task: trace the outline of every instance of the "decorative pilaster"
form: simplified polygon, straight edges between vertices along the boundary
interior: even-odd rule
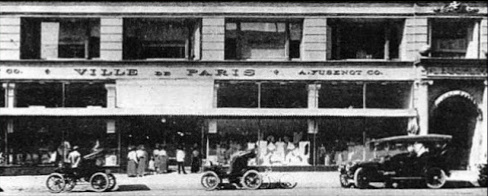
[[[108,108],[115,108],[116,106],[116,85],[114,84],[105,84],[105,87],[107,91],[107,95],[106,106]]]
[[[3,89],[5,92],[5,98],[4,96],[5,102],[5,107],[8,108],[14,108],[15,106],[15,83],[3,83],[2,85]]]
[[[321,87],[321,85],[319,84],[309,84],[307,89],[308,91],[308,108],[310,109],[314,109],[318,108],[319,91]]]
[[[221,84],[214,84],[213,96],[212,107],[213,108],[217,108],[218,106],[218,92],[220,85]]]
[[[415,91],[414,96],[414,106],[418,113],[418,117],[419,130],[418,134],[420,135],[424,135],[428,134],[429,121],[429,115],[428,94],[428,87],[433,84],[433,80],[423,80],[425,81],[421,81],[415,82],[415,87],[414,85]]]

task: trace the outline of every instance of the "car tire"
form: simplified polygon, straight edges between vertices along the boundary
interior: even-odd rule
[[[245,172],[241,179],[241,184],[247,189],[253,189],[251,190],[257,189],[262,185],[263,179],[262,181],[262,176],[255,170],[250,170],[246,172]]]
[[[345,188],[349,188],[351,186],[348,180],[348,178],[347,174],[340,174],[340,181],[341,187]]]
[[[66,184],[66,182],[63,175],[59,173],[53,173],[49,175],[46,181],[46,185],[50,193],[58,193],[62,192],[65,188]]]
[[[215,172],[211,171],[207,171],[205,172],[204,172],[201,178],[201,183],[204,188],[208,191],[217,189],[221,181],[219,177]]]
[[[426,186],[429,188],[436,189],[441,188],[445,185],[447,178],[447,177],[444,171],[440,168],[436,167],[433,167],[426,170],[425,177]]]
[[[354,183],[355,187],[359,188],[360,189],[364,189],[369,187],[369,179],[367,171],[363,168],[359,168],[355,171],[354,176]]]

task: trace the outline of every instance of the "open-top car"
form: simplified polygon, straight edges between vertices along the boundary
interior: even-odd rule
[[[439,188],[443,187],[449,174],[447,159],[447,151],[446,147],[452,137],[451,135],[429,134],[428,135],[402,136],[397,136],[373,140],[367,145],[372,153],[374,158],[367,161],[357,161],[349,162],[339,167],[341,186],[346,187],[354,186],[358,188],[368,188],[371,182],[381,182],[385,183],[385,187],[394,187],[394,185],[402,185],[407,182],[418,181],[423,182],[428,188]]]

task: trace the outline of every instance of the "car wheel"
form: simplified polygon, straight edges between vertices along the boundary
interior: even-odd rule
[[[53,173],[51,174],[50,174],[46,181],[46,185],[50,192],[55,193],[59,193],[63,191],[66,185],[65,179],[64,178],[62,174],[57,173]]]
[[[245,172],[241,179],[241,183],[245,188],[250,189],[257,189],[261,186],[262,182],[263,182],[262,177],[256,170],[250,170],[246,172]]]
[[[354,182],[356,187],[362,189],[368,188],[369,184],[369,179],[368,174],[364,168],[359,168],[355,171],[354,176]]]
[[[101,192],[105,191],[109,188],[110,184],[108,175],[99,171],[91,176],[90,181],[91,187],[97,192]]]
[[[218,186],[220,183],[220,179],[216,173],[212,171],[208,171],[204,173],[203,174],[201,178],[201,183],[205,190],[215,190]]]
[[[340,181],[341,187],[346,188],[350,187],[350,185],[348,181],[348,177],[347,174],[340,174]]]
[[[116,180],[115,176],[111,173],[110,173],[108,174],[107,174],[109,182],[109,186],[107,190],[113,190],[115,188],[116,184]]]
[[[432,168],[429,168],[426,172],[425,176],[426,184],[428,188],[432,188],[434,189],[441,188],[445,185],[446,181],[446,177],[447,178],[445,173],[442,169],[435,167]]]

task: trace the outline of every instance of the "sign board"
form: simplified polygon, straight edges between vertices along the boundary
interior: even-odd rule
[[[58,67],[6,66],[0,66],[0,79],[32,79],[89,80],[124,79],[221,79],[244,80],[413,80],[415,76],[415,69],[411,67],[363,67],[359,66],[351,67],[280,67],[265,67],[261,68],[251,67],[184,67],[135,66],[131,67],[126,66],[98,67]]]

